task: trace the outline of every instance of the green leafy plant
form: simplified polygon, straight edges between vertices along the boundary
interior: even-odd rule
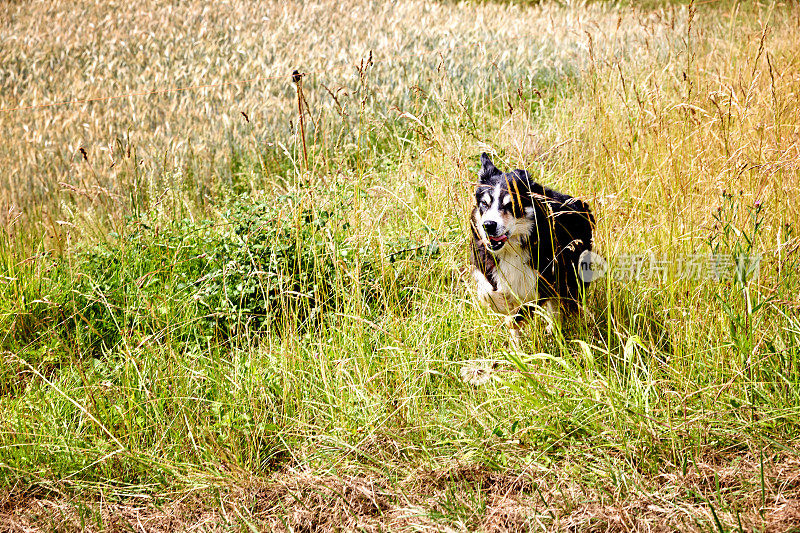
[[[745,204],[730,193],[723,192],[721,204],[713,216],[715,221],[714,228],[709,238],[709,245],[711,249],[712,270],[719,281],[723,282],[716,296],[728,320],[732,344],[742,357],[745,367],[749,366],[749,359],[756,344],[756,339],[753,333],[754,323],[758,315],[771,300],[757,292],[751,292],[752,282],[757,278],[760,265],[761,255],[757,254],[759,237],[763,227],[765,214],[762,203],[758,201],[753,204]]]
[[[197,280],[195,298],[211,311],[211,316],[223,331],[232,332],[244,325],[255,330],[269,329],[270,324],[290,322],[301,324],[324,308],[334,304],[332,289],[341,271],[340,259],[355,254],[355,245],[347,241],[344,235],[348,226],[340,211],[315,207],[302,207],[297,197],[285,194],[267,203],[236,202],[226,214],[213,248],[208,253],[206,273]]]

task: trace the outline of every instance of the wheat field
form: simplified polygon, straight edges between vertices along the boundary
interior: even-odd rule
[[[73,2],[7,2],[0,7],[0,365],[0,530],[576,531],[788,531],[800,528],[800,234],[800,58],[797,2],[491,2],[377,1]],[[544,319],[532,320],[520,350],[512,350],[502,318],[477,307],[468,282],[467,221],[483,150],[503,168],[525,168],[543,184],[587,200],[596,217],[595,248],[610,267],[586,294],[586,313],[546,334]],[[730,270],[741,257],[758,260],[740,276]],[[291,75],[301,73],[301,94]]]

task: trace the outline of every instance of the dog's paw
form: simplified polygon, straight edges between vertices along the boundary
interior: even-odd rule
[[[489,293],[488,297],[490,301],[490,307],[496,312],[507,315],[512,315],[516,313],[518,306],[514,304],[515,299],[502,290],[494,290]]]
[[[484,280],[478,282],[477,289],[477,296],[479,303],[483,306],[488,308],[492,307],[493,298],[492,293],[495,292],[493,288],[489,282]]]

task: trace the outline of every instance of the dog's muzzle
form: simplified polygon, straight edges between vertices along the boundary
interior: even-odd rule
[[[492,221],[487,221],[483,223],[483,228],[489,241],[489,247],[492,251],[496,251],[500,250],[508,239],[507,233],[502,233],[498,234],[498,226],[496,222]]]

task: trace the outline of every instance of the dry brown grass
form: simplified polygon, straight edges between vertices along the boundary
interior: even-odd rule
[[[226,531],[233,527],[278,531],[459,531],[507,532],[524,531],[636,532],[702,531],[716,530],[717,518],[724,524],[741,524],[742,531],[787,532],[800,528],[800,462],[795,457],[768,457],[763,473],[771,498],[761,501],[761,470],[758,458],[732,457],[733,463],[712,464],[699,462],[684,475],[675,474],[677,467],[666,468],[654,476],[638,476],[629,480],[630,492],[624,495],[607,491],[612,487],[586,481],[592,470],[578,463],[565,462],[547,467],[532,467],[516,474],[494,472],[481,465],[455,464],[437,470],[425,469],[409,472],[407,479],[392,481],[382,476],[366,474],[322,475],[288,469],[275,475],[266,485],[258,481],[216,493],[198,493],[158,505],[143,501],[116,502],[6,496],[0,507],[0,530],[19,533],[55,529],[62,531],[95,530],[120,531]],[[736,498],[735,512],[719,510],[719,498]],[[454,520],[453,508],[460,508]]]

